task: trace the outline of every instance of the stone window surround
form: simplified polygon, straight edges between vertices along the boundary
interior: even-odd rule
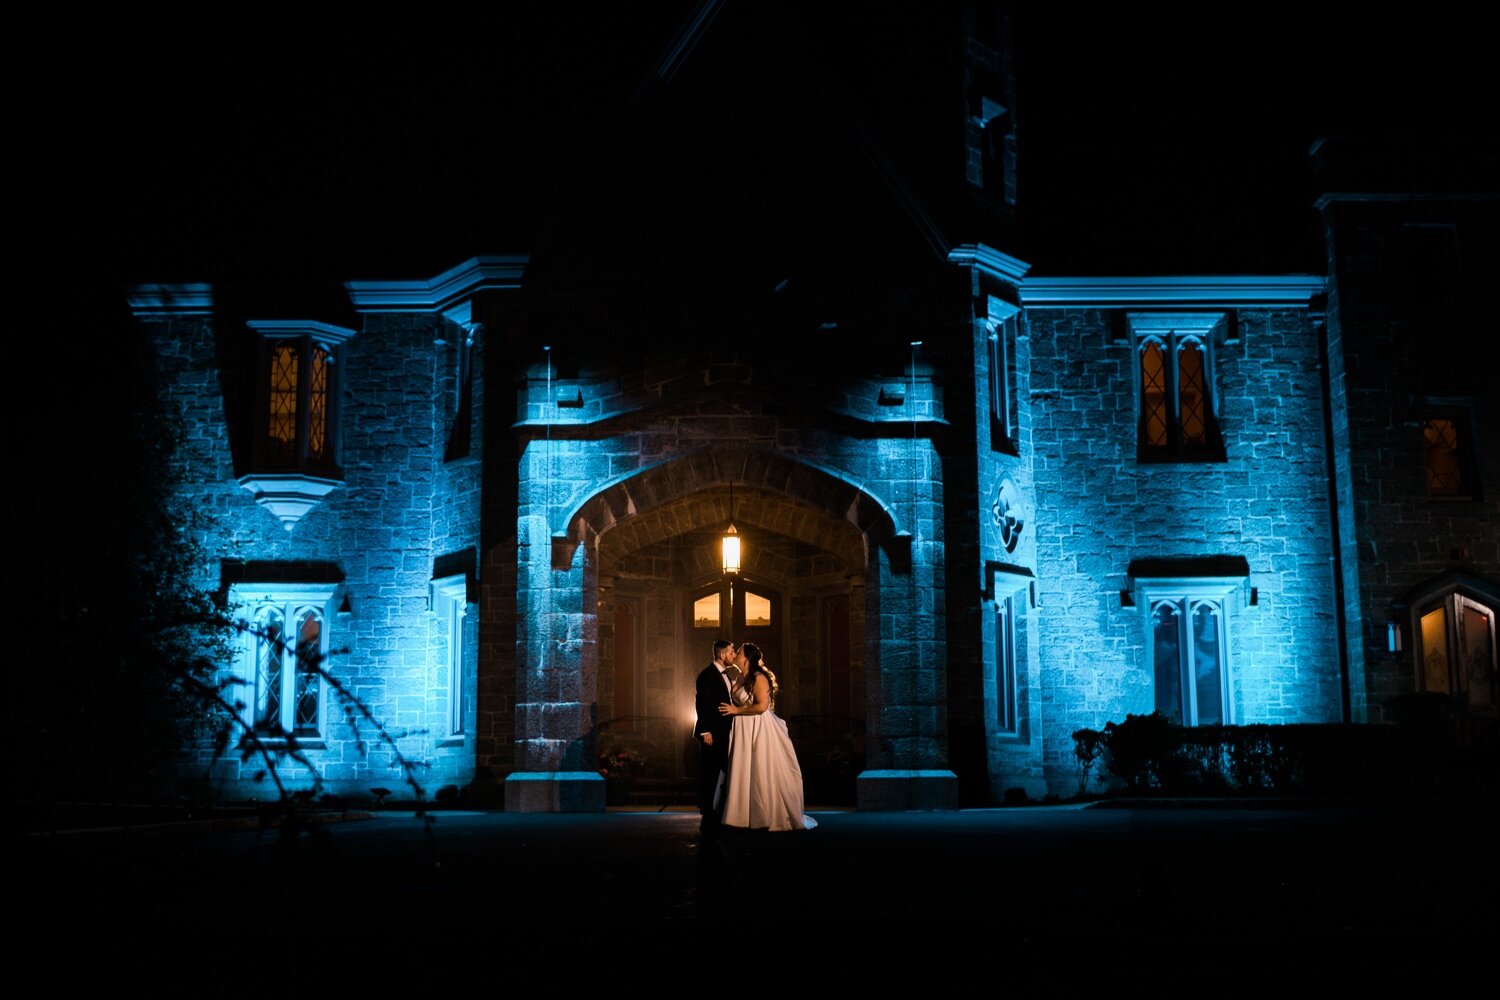
[[[312,320],[250,320],[245,323],[256,338],[254,376],[256,380],[251,419],[255,468],[237,481],[255,497],[256,502],[277,517],[288,532],[343,481],[340,440],[342,380],[340,376],[340,348],[356,331]],[[299,373],[298,461],[295,468],[273,467],[264,463],[263,440],[269,416],[267,352],[275,343],[293,339],[324,346],[329,352],[329,377],[326,425],[331,457],[329,463],[309,464],[300,458],[306,418],[301,415],[308,398],[306,365]]]
[[[1231,621],[1235,612],[1249,606],[1248,577],[1223,577],[1193,576],[1189,577],[1152,577],[1135,579],[1130,601],[1142,611],[1141,625],[1144,638],[1144,662],[1155,691],[1154,613],[1162,604],[1173,604],[1185,612],[1182,617],[1186,627],[1191,626],[1191,610],[1201,604],[1212,605],[1217,611],[1219,629],[1221,710],[1224,724],[1236,722],[1233,684],[1235,669],[1230,651]],[[1182,672],[1180,684],[1183,700],[1182,725],[1199,725],[1196,704],[1196,689],[1189,656],[1183,655],[1178,663]]]
[[[468,611],[468,575],[462,573],[432,580],[430,585],[429,606],[446,635],[445,662],[448,676],[444,734],[437,742],[438,747],[463,746],[468,732],[464,716],[463,690],[469,679],[465,654],[464,629]]]
[[[1021,715],[1019,709],[1020,668],[1017,659],[1017,619],[1024,604],[1024,589],[998,591],[995,596],[995,641],[994,646],[996,707],[995,722],[997,735],[1012,739],[1021,737]]]
[[[257,656],[260,639],[254,623],[263,612],[273,608],[281,613],[285,629],[295,629],[298,621],[308,612],[317,614],[319,622],[319,664],[326,672],[330,645],[330,608],[339,585],[335,583],[269,583],[241,582],[230,586],[228,597],[240,634],[234,648],[232,674],[241,686],[248,688],[249,697],[242,699],[242,721],[247,730],[254,731],[258,690]],[[327,727],[328,709],[327,686],[319,679],[317,735],[296,737],[298,746],[304,749],[323,749]],[[296,659],[293,653],[284,665],[282,727],[289,733],[295,708]],[[286,742],[275,738],[262,741],[274,746]]]
[[[989,297],[985,327],[989,375],[990,449],[1015,455],[1019,453],[1017,342],[1020,335],[1021,312],[1018,306]]]
[[[1132,347],[1131,375],[1135,392],[1135,412],[1139,415],[1138,460],[1149,462],[1220,462],[1224,460],[1223,443],[1219,433],[1219,394],[1216,384],[1214,336],[1228,327],[1228,312],[1143,312],[1131,311],[1124,315],[1130,332]],[[1203,357],[1205,443],[1189,447],[1181,442],[1180,379],[1178,360],[1181,349],[1189,343],[1198,345]],[[1147,444],[1144,431],[1144,387],[1142,383],[1141,358],[1146,346],[1152,343],[1160,344],[1165,354],[1169,444],[1165,446]]]
[[[1422,465],[1425,475],[1429,458],[1425,440],[1426,425],[1432,419],[1452,420],[1457,436],[1458,458],[1460,465],[1460,483],[1456,491],[1449,493],[1426,491],[1427,499],[1439,502],[1461,502],[1482,500],[1483,496],[1477,460],[1477,400],[1471,397],[1442,397],[1432,396],[1415,399],[1416,418],[1409,426],[1415,425],[1422,436]]]
[[[1027,610],[1037,608],[1036,579],[1029,569],[1007,564],[987,562],[984,571],[985,585],[983,600],[992,606],[995,631],[986,642],[988,661],[994,669],[986,668],[986,691],[993,678],[996,711],[990,719],[991,734],[1006,743],[1025,743],[1029,741],[1028,711],[1023,700],[1026,682],[1026,660],[1024,634]],[[1007,641],[1011,661],[1008,679],[1002,657]],[[1007,694],[1010,698],[1010,711],[1006,713],[1004,699]],[[1008,690],[1001,689],[1009,680]],[[1007,629],[1008,635],[1001,633],[1002,628]]]

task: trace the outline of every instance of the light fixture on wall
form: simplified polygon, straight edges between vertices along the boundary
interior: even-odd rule
[[[738,574],[741,564],[741,546],[739,537],[733,523],[733,484],[731,480],[730,487],[730,504],[729,525],[721,541],[721,552],[723,572],[727,574]]]

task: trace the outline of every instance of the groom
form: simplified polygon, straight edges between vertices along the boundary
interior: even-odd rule
[[[699,803],[703,829],[717,828],[721,816],[715,807],[714,797],[721,775],[726,769],[731,718],[720,714],[719,704],[730,701],[731,678],[724,672],[731,668],[734,654],[733,644],[729,640],[719,639],[714,642],[712,662],[697,676],[695,701],[697,716],[695,734],[700,746]]]

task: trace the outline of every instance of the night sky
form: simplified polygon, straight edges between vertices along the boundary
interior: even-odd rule
[[[72,54],[79,72],[97,84],[94,98],[45,124],[58,173],[90,166],[81,195],[62,199],[66,240],[104,250],[114,280],[164,280],[428,277],[476,253],[527,252],[545,232],[550,217],[588,181],[599,147],[692,7],[680,2],[523,13],[508,7],[428,25],[368,22],[352,27],[262,22],[223,29],[126,21],[104,25]],[[1207,12],[1189,21],[1162,13],[1060,9],[1018,16],[1021,234],[1006,250],[1033,262],[1034,273],[1315,272],[1323,269],[1307,149],[1318,135],[1473,134],[1494,124],[1477,113],[1496,96],[1480,55],[1483,34],[1470,24],[1408,17],[1360,25],[1300,8]]]

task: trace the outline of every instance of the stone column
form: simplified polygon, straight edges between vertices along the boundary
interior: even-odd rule
[[[522,460],[521,505],[518,513],[516,771],[506,778],[506,810],[525,812],[599,812],[605,809],[605,784],[595,765],[597,607],[595,595],[595,568],[587,565],[588,546],[569,546],[551,530],[559,508],[558,497],[571,496],[570,484],[556,481],[557,467],[533,443]]]
[[[925,447],[910,471],[910,528],[885,544],[872,545],[867,588],[868,659],[866,673],[869,701],[868,714],[867,769],[857,778],[857,805],[861,810],[956,809],[958,804],[958,779],[949,767],[947,742],[945,588],[944,546],[941,537],[941,476],[935,453]]]

